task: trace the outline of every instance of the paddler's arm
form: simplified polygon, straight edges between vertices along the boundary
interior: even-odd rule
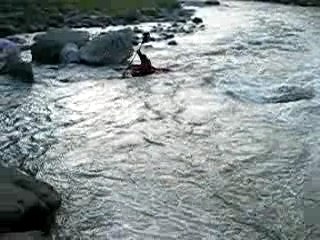
[[[141,52],[139,48],[137,51],[137,53],[140,59],[141,62],[142,60],[143,54]]]

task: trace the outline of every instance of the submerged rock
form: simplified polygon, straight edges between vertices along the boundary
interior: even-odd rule
[[[173,46],[175,46],[179,44],[174,40],[172,40],[168,42],[168,45]]]
[[[131,56],[133,48],[133,34],[132,30],[128,28],[129,29],[125,29],[117,31],[111,31],[100,35],[89,42],[84,46],[80,50],[80,58],[83,63],[91,65],[95,65],[100,66],[112,64],[119,64],[125,61]]]
[[[216,0],[208,0],[204,2],[205,5],[212,6],[219,6],[220,4],[220,2]]]
[[[307,100],[312,99],[315,95],[314,89],[306,87],[306,88],[301,87],[297,86],[285,86],[287,85],[279,87],[273,90],[272,93],[273,96],[267,97],[264,98],[264,102],[269,103],[284,103],[298,101],[303,100]]]
[[[162,33],[161,35],[164,40],[173,39],[175,37],[174,34],[168,33]]]
[[[54,213],[60,205],[61,201],[60,197],[56,191],[50,185],[35,179],[21,172],[14,168],[7,168],[0,165],[0,174],[1,178],[0,185],[0,233],[20,232],[31,231],[40,231],[47,232],[54,219]]]
[[[198,24],[203,23],[203,20],[202,19],[198,17],[194,17],[192,20],[193,23]]]
[[[143,30],[137,27],[134,27],[133,30],[133,32],[138,34],[143,33]]]
[[[89,33],[85,31],[77,31],[65,29],[59,29],[57,30],[51,30],[45,34],[39,35],[35,39],[35,43],[31,48],[32,56],[33,60],[39,63],[46,64],[56,64],[60,63],[60,54],[62,50],[67,43],[72,43],[80,47],[86,44],[87,41],[89,41]]]

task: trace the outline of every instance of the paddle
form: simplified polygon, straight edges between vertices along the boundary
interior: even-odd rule
[[[149,32],[145,32],[144,34],[143,32],[143,38],[138,49],[135,53],[127,68],[124,71],[122,75],[122,77],[125,77],[125,75],[127,71],[131,66],[136,56],[138,51],[140,51],[143,44],[149,42],[150,38],[150,34]]]

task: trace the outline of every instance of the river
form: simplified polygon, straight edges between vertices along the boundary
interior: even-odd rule
[[[320,176],[319,156],[320,136],[320,9],[247,2],[228,2],[226,6],[197,9],[196,15],[202,17],[207,25],[204,31],[177,37],[178,46],[169,47],[163,42],[145,50],[156,66],[174,68],[173,72],[140,78],[120,79],[116,71],[105,68],[94,68],[75,66],[58,70],[48,66],[35,66],[36,83],[32,86],[0,78],[0,158],[4,163],[24,169],[53,185],[62,194],[63,204],[58,213],[54,235],[59,239],[207,239],[286,240],[319,239],[320,232],[311,216],[319,202]]]

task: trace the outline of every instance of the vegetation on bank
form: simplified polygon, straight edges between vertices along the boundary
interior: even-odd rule
[[[144,8],[174,8],[180,5],[177,0],[58,0],[62,6],[72,6],[82,10],[98,10],[103,11],[107,14],[111,16],[117,15],[136,10]]]
[[[16,10],[17,11],[25,10],[27,14],[28,13],[32,14],[32,11],[45,11],[52,10],[54,11],[59,10],[61,11],[75,9],[73,10],[92,11],[102,11],[111,16],[122,14],[139,9],[146,8],[175,8],[179,6],[178,0],[49,0],[45,1],[41,0],[1,0],[0,13],[5,13],[5,12],[14,14]]]
[[[179,3],[178,0],[45,0],[1,0],[0,9],[0,37],[16,33],[26,32],[43,31],[50,27],[57,27],[68,26],[67,19],[70,14],[80,14],[90,16],[95,15],[117,17],[125,16],[129,14],[136,13],[136,10],[144,9],[142,15],[149,15],[157,14],[157,9],[163,8],[167,9],[171,9],[179,7]]]

